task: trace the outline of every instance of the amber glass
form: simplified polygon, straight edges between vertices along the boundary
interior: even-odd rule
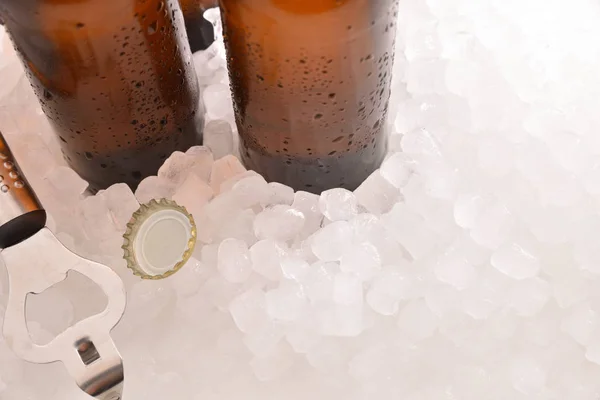
[[[241,154],[246,165],[264,175],[267,179],[284,183],[297,189],[317,192],[334,187],[355,188],[381,164],[387,149],[386,118],[389,101],[398,0],[220,0],[237,125],[241,136]]]
[[[183,17],[177,0],[0,0],[0,15],[26,68],[26,72],[44,111],[60,139],[64,155],[72,167],[97,190],[118,182],[126,182],[134,189],[142,178],[155,173],[167,156],[176,150],[184,150],[201,141],[203,110],[199,110],[199,90],[184,29]]]
[[[217,6],[216,0],[179,0],[184,17],[186,29],[191,50],[193,52],[207,49],[214,41],[215,39],[214,29],[211,23],[204,19],[203,14],[206,9]]]

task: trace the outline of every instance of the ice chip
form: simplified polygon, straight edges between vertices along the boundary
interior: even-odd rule
[[[333,298],[336,303],[344,305],[349,305],[362,304],[363,300],[363,283],[356,275],[348,273],[338,273],[334,279],[334,285]]]
[[[288,205],[292,205],[294,198],[294,190],[290,187],[277,182],[270,182],[269,185],[271,189],[271,194],[270,198],[263,203],[263,206],[275,205],[277,204]]]
[[[270,318],[277,321],[287,322],[289,323],[297,320],[307,311],[308,303],[303,288],[299,284],[291,282],[282,282],[278,288],[271,290],[266,293],[266,304],[267,312]]]
[[[254,271],[268,279],[274,281],[278,281],[282,275],[281,263],[286,253],[285,245],[282,244],[269,239],[265,239],[257,242],[250,249],[250,255]]]
[[[407,183],[414,171],[415,165],[414,161],[404,153],[395,153],[385,160],[380,169],[381,176],[395,187],[400,188],[404,187]]]
[[[259,239],[270,239],[284,241],[290,240],[300,233],[305,223],[305,217],[302,212],[292,207],[284,205],[276,205],[262,211],[257,216],[254,222],[254,232]]]
[[[347,249],[347,251],[341,256],[340,265],[342,271],[355,274],[360,280],[370,280],[378,271],[381,267],[381,258],[377,249],[375,246],[367,242],[364,242],[355,244]]]
[[[520,246],[520,245],[516,243],[502,245],[491,257],[491,264],[500,271],[515,279],[525,279],[535,277],[540,269],[540,264],[539,259],[536,255]]]
[[[222,241],[218,250],[218,269],[222,276],[228,281],[232,283],[241,283],[248,279],[252,273],[252,264],[248,247],[244,241],[236,239],[227,239]]]
[[[593,308],[587,302],[583,302],[569,309],[561,322],[561,330],[569,335],[578,343],[585,346],[592,341],[593,334],[600,325],[600,320],[597,311]]]
[[[294,363],[294,354],[290,348],[291,347],[283,342],[282,341],[272,353],[264,357],[255,357],[251,360],[250,364],[255,375],[258,380],[264,382],[273,381],[279,378],[291,369]]]
[[[212,164],[212,168],[210,176],[210,185],[215,193],[220,193],[220,188],[222,183],[236,175],[244,173],[246,170],[237,158],[231,155],[229,155],[217,160]]]
[[[194,174],[189,174],[185,180],[177,189],[171,199],[178,204],[186,208],[188,212],[195,216],[199,216],[203,208],[213,197],[213,191],[207,183]]]
[[[233,111],[231,97],[231,93],[229,87],[221,83],[217,83],[204,88],[203,97],[209,119],[223,119],[229,115],[233,115]]]
[[[149,176],[143,180],[138,186],[135,192],[135,196],[140,204],[144,204],[153,199],[159,200],[163,198],[171,199],[176,189],[176,185],[173,183],[163,178],[155,176]]]
[[[162,178],[176,185],[176,186],[183,182],[192,168],[195,164],[195,159],[190,155],[182,152],[176,151],[167,159],[158,171],[158,177]]]
[[[237,197],[238,201],[242,208],[250,208],[264,203],[270,199],[273,193],[272,188],[267,183],[263,177],[254,173],[253,175],[245,177],[233,184],[232,189],[233,194]],[[221,191],[224,191],[222,184]]]
[[[476,271],[474,266],[467,260],[459,256],[449,255],[446,254],[441,256],[436,265],[434,271],[436,276],[441,282],[449,284],[459,290],[466,289],[474,283],[476,279]]]
[[[203,144],[210,149],[215,159],[219,159],[227,155],[232,154],[233,150],[233,134],[231,126],[228,121],[218,120],[209,121],[204,128],[203,135]]]
[[[546,383],[546,372],[536,360],[530,357],[519,357],[511,362],[510,371],[511,380],[514,388],[520,392],[527,395],[534,395],[541,392],[544,388]]]
[[[300,282],[304,280],[308,274],[310,270],[310,265],[303,259],[298,258],[289,256],[282,259],[280,264],[283,275],[286,279],[294,280]]]
[[[341,259],[344,254],[352,245],[353,233],[351,225],[345,221],[338,221],[327,225],[314,234],[311,238],[311,247],[313,252],[320,260],[327,261],[336,261]]]
[[[332,221],[348,220],[357,214],[357,207],[358,203],[354,194],[346,189],[337,188],[335,189],[328,190],[322,193],[319,200],[319,208],[325,217]]]
[[[551,295],[551,288],[547,281],[539,278],[531,278],[517,282],[513,287],[511,292],[509,295],[511,307],[516,311],[518,315],[525,316],[532,316],[539,312],[549,300]]]
[[[120,231],[124,232],[127,224],[135,211],[139,208],[139,204],[135,196],[129,187],[125,184],[122,183],[113,185],[101,193],[106,198],[106,203],[115,224]]]
[[[399,330],[413,340],[419,341],[427,338],[433,335],[439,324],[438,319],[431,311],[423,300],[415,300],[406,305],[405,307],[400,310],[397,322]]]
[[[189,172],[196,175],[205,182],[209,183],[210,176],[212,169],[212,165],[214,160],[214,156],[208,147],[204,146],[193,146],[187,150],[185,154],[193,158],[194,162]]]
[[[379,170],[372,173],[354,192],[359,205],[363,206],[368,212],[378,215],[389,212],[392,207],[398,200],[400,196],[400,191],[385,179],[381,175]]]
[[[268,323],[268,317],[266,311],[266,302],[265,293],[257,288],[253,288],[245,292],[234,298],[229,307],[229,310],[238,329],[245,333],[250,333],[259,330]]]

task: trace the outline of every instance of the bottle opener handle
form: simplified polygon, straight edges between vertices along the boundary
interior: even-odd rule
[[[124,373],[122,359],[109,333],[123,315],[126,303],[124,285],[116,273],[106,266],[83,258],[69,251],[45,226],[46,214],[33,190],[20,170],[4,138],[0,132],[0,256],[4,259],[9,278],[9,292],[3,331],[7,344],[22,359],[35,363],[46,363],[62,361],[81,389],[90,395],[102,400],[121,400]],[[26,296],[31,293],[38,294],[64,280],[69,271],[76,271],[86,276],[99,285],[108,298],[108,305],[102,313],[90,317],[68,328],[46,345],[38,345],[32,342],[26,323]]]

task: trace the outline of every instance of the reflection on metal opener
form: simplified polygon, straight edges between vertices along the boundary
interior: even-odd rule
[[[74,254],[62,245],[46,226],[46,214],[35,194],[20,170],[4,138],[0,132],[0,255],[4,260],[9,274],[9,293],[3,330],[7,344],[21,358],[32,363],[47,363],[62,361],[81,389],[88,394],[100,400],[120,400],[122,396],[124,375],[122,359],[109,333],[119,321],[125,309],[126,297],[123,283],[115,272],[103,265],[85,259]],[[70,327],[46,345],[41,346],[32,342],[26,323],[26,296],[30,293],[38,294],[65,279],[69,270],[76,271],[86,276],[99,285],[108,297],[108,304],[105,310]]]

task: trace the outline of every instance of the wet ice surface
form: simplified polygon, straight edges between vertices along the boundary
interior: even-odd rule
[[[134,195],[121,185],[85,199],[85,184],[66,167],[5,37],[0,65],[1,85],[0,126],[51,215],[50,226],[70,249],[114,267],[128,287],[129,305],[124,318],[113,334],[126,361],[125,399],[332,399],[507,400],[597,400],[600,396],[600,238],[600,153],[598,99],[600,92],[600,5],[591,1],[517,1],[409,0],[401,2],[390,146],[394,153],[355,193],[335,190],[320,197],[267,183],[228,154],[237,144],[220,43],[194,58],[207,103],[210,150],[201,147],[171,156],[157,177],[148,178]],[[199,227],[199,245],[190,263],[171,278],[158,282],[141,282],[131,275],[120,258],[121,232],[136,203],[156,197],[172,197],[191,211]],[[30,365],[15,359],[0,340],[0,399],[85,399],[60,365]],[[59,327],[83,316],[93,296],[75,284],[50,293],[48,302],[33,302],[30,329],[36,338],[49,340]],[[4,271],[0,271],[0,310],[6,295]]]

